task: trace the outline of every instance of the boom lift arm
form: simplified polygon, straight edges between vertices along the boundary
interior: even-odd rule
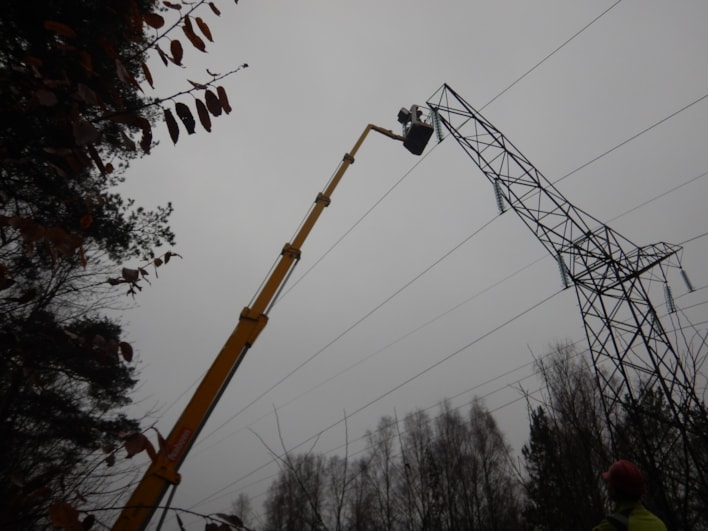
[[[323,192],[319,193],[305,220],[290,243],[286,243],[272,272],[255,297],[251,306],[243,308],[236,327],[222,348],[183,412],[122,511],[113,527],[114,531],[133,531],[145,529],[170,485],[176,486],[180,481],[179,469],[241,362],[268,322],[268,312],[300,257],[302,246],[325,207],[329,205],[331,196],[370,131],[375,131],[393,139],[401,141],[408,150],[417,155],[421,154],[433,131],[432,125],[424,121],[417,106],[413,106],[410,111],[403,109],[399,114],[399,121],[403,126],[403,136],[372,124],[366,126],[350,153],[345,154],[340,165]]]

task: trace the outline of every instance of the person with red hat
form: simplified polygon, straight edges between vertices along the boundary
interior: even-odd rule
[[[619,460],[612,464],[608,470],[602,473],[602,477],[606,484],[608,496],[614,504],[613,512],[607,515],[598,525],[594,527],[592,531],[667,531],[667,527],[662,520],[652,513],[642,504],[641,499],[646,489],[646,484],[642,473],[634,463],[626,460]]]

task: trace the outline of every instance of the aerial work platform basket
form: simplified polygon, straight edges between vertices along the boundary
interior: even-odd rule
[[[398,121],[403,125],[403,133],[404,139],[403,144],[409,151],[415,155],[421,155],[424,150],[434,131],[434,127],[424,119],[423,112],[418,105],[413,105],[410,109],[402,108],[398,114]]]

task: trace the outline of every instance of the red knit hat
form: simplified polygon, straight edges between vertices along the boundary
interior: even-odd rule
[[[631,496],[639,497],[646,491],[646,486],[643,475],[637,466],[632,462],[625,460],[618,460],[610,466],[607,471],[602,473],[602,477],[616,492]]]

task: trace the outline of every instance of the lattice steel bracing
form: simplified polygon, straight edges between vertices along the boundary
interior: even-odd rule
[[[563,275],[575,288],[598,382],[601,390],[609,432],[615,436],[617,413],[622,407],[639,404],[644,391],[649,388],[664,395],[669,404],[671,416],[681,435],[670,450],[682,452],[689,461],[686,465],[699,475],[692,478],[705,486],[708,473],[700,455],[705,455],[697,445],[708,445],[708,435],[700,430],[700,423],[705,428],[705,407],[696,394],[694,364],[690,353],[681,354],[675,349],[649,296],[649,286],[654,281],[666,283],[665,266],[676,259],[681,247],[664,243],[639,247],[568,201],[503,134],[447,85],[443,85],[427,102],[437,126],[448,131],[472,159],[493,185],[496,193],[524,222],[561,266]]]

